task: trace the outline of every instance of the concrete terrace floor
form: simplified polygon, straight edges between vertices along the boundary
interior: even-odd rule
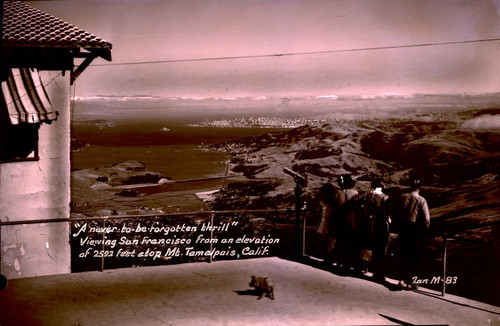
[[[7,288],[0,292],[0,326],[21,325],[80,326],[115,325],[127,326],[152,325],[432,325],[500,325],[500,308],[447,294],[444,298],[430,292],[395,291],[386,286],[363,279],[347,276],[342,276],[304,264],[273,257],[244,260],[240,260],[122,269],[27,278],[10,280]],[[268,298],[260,300],[249,289],[248,283],[252,274],[271,277],[275,284],[275,301]]]

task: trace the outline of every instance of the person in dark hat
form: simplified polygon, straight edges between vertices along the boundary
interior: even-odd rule
[[[345,190],[354,188],[355,182],[349,174],[343,174],[337,178],[337,183],[341,189]],[[353,192],[348,192],[351,193]]]
[[[400,289],[410,290],[418,288],[413,284],[412,279],[417,269],[419,263],[423,237],[430,224],[430,215],[428,205],[426,199],[419,194],[422,184],[422,180],[418,177],[413,177],[410,182],[410,192],[402,194],[400,200],[399,218],[400,222],[399,235],[398,235],[401,253],[402,275],[403,277],[399,284]]]
[[[389,240],[389,225],[391,220],[388,208],[388,204],[389,196],[383,192],[384,186],[380,178],[376,177],[371,183],[371,191],[367,193],[365,197],[366,209],[370,224],[370,246],[372,249],[373,275],[373,279],[377,282],[383,283],[385,280],[385,275],[384,266],[387,247]]]
[[[318,194],[322,208],[322,215],[316,229],[317,233],[321,234],[322,238],[322,246],[325,256],[325,262],[328,267],[335,261],[339,266],[343,260],[346,240],[346,225],[347,213],[345,205],[352,197],[358,193],[357,191],[352,189],[356,182],[349,175],[345,174],[337,177],[337,183],[339,188],[335,187],[332,183],[327,183],[319,189]]]
[[[342,272],[346,272],[353,264],[353,256],[356,256],[353,244],[353,239],[354,231],[348,220],[350,212],[352,209],[352,199],[358,195],[358,191],[353,188],[356,182],[349,174],[344,174],[337,177],[337,182],[339,189],[337,188],[335,193],[334,208],[334,218],[336,226],[334,235],[336,240],[336,245],[335,252],[337,260],[337,265],[341,270]]]

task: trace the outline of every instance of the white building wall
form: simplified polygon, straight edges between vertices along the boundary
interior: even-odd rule
[[[3,222],[10,221],[62,218],[70,218],[70,100],[71,88],[69,82],[69,72],[63,77],[59,72],[49,71],[41,71],[42,80],[53,106],[59,113],[58,119],[50,124],[42,123],[39,130],[39,161],[6,163],[0,164],[0,217]],[[9,279],[14,278],[66,273],[70,272],[69,222],[2,226],[1,233],[1,273]]]

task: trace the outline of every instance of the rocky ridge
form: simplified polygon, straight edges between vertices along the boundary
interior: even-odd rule
[[[340,174],[351,174],[357,181],[356,188],[363,191],[368,189],[373,176],[380,176],[388,189],[402,189],[412,175],[422,176],[426,186],[423,192],[427,197],[437,226],[442,226],[443,220],[458,218],[465,212],[460,208],[465,206],[479,216],[471,227],[479,227],[485,223],[491,226],[498,222],[499,216],[494,217],[500,206],[498,199],[498,172],[500,168],[500,132],[496,129],[473,129],[465,127],[467,121],[482,116],[494,116],[495,109],[396,119],[376,119],[335,121],[318,125],[306,125],[284,132],[268,133],[215,145],[211,148],[232,154],[231,171],[256,181],[272,180],[274,186],[266,195],[271,198],[266,202],[273,207],[280,206],[277,197],[293,194],[294,179],[282,172],[285,166],[308,177],[308,186],[304,188],[306,201],[310,201],[309,207],[315,207],[314,197],[317,189],[327,182],[334,182]],[[293,205],[293,197],[287,196],[284,206]],[[258,205],[265,204],[260,196]],[[222,195],[221,200],[228,201]],[[235,205],[233,209],[242,208]]]

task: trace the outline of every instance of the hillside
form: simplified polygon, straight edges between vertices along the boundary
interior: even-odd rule
[[[423,193],[427,195],[435,222],[473,213],[478,218],[477,225],[498,223],[498,211],[500,203],[498,199],[498,173],[500,166],[500,131],[496,129],[469,128],[470,123],[479,117],[498,118],[498,109],[462,112],[456,114],[428,115],[410,118],[394,119],[339,120],[320,125],[306,125],[286,132],[270,133],[215,145],[214,149],[224,151],[232,155],[231,170],[254,180],[273,179],[280,184],[271,191],[270,196],[289,192],[295,185],[293,179],[283,173],[283,168],[287,167],[308,177],[308,185],[305,190],[307,195],[314,196],[315,191],[326,182],[332,182],[341,174],[351,174],[357,181],[356,188],[367,191],[371,180],[376,174],[382,178],[387,188],[404,187],[410,176],[417,175],[422,177],[426,186]]]
[[[316,196],[318,188],[327,182],[334,182],[340,174],[350,173],[356,181],[355,189],[366,192],[374,175],[381,177],[390,196],[405,191],[407,182],[412,175],[422,176],[425,186],[420,193],[428,200],[431,213],[431,226],[426,243],[425,262],[427,277],[434,277],[442,272],[442,234],[448,234],[447,274],[458,277],[459,283],[448,287],[452,293],[474,298],[499,305],[497,276],[500,271],[500,214],[499,172],[500,168],[500,134],[498,109],[459,112],[452,114],[431,114],[396,119],[336,120],[320,125],[306,125],[286,132],[265,134],[216,145],[215,149],[232,154],[231,170],[253,180],[249,189],[238,184],[214,198],[212,205],[214,209],[269,208],[290,207],[294,204],[293,189],[295,185],[293,178],[283,173],[283,168],[287,167],[308,177],[308,185],[304,189],[303,199],[308,208],[306,246],[314,251],[314,228],[320,215],[320,210]],[[398,278],[397,242],[391,242],[389,249],[390,277]],[[243,189],[237,197],[235,188]],[[245,200],[241,199],[242,192]]]

